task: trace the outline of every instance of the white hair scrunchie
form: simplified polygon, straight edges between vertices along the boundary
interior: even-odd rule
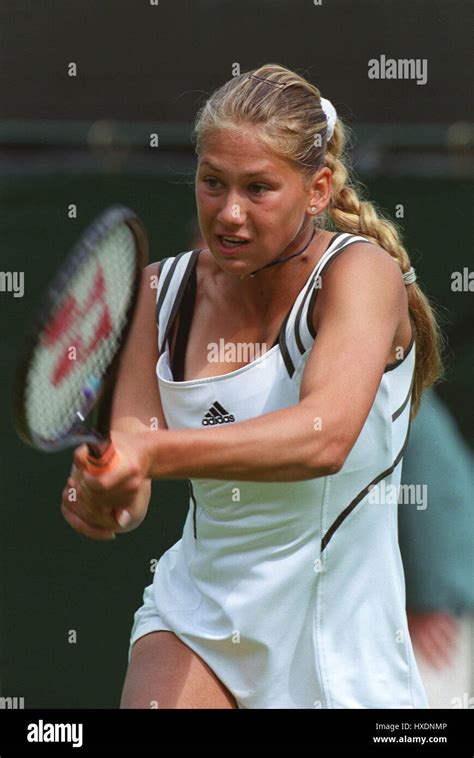
[[[336,121],[337,117],[337,113],[333,105],[330,100],[321,97],[320,100],[322,109],[326,117],[327,123],[327,142],[329,142],[333,135]]]

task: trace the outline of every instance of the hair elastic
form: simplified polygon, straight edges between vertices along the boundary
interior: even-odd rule
[[[416,275],[415,270],[412,266],[408,271],[403,274],[403,279],[406,285],[414,283],[417,279]]]

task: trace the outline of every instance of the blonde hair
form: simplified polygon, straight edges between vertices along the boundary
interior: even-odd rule
[[[326,166],[332,171],[332,186],[330,204],[314,223],[321,228],[361,235],[379,245],[397,261],[403,274],[410,269],[410,258],[401,241],[401,230],[372,203],[363,199],[363,186],[350,176],[351,171],[347,148],[350,131],[338,116],[331,140],[326,139],[327,121],[321,106],[319,90],[299,74],[279,64],[266,64],[256,69],[232,78],[213,93],[197,113],[194,128],[196,154],[200,155],[206,136],[215,130],[252,126],[263,144],[280,157],[290,162],[302,175],[304,185],[308,186],[315,172]],[[407,286],[408,306],[416,341],[416,358],[411,411],[412,419],[418,413],[422,392],[444,375],[443,359],[444,339],[432,306],[416,282]]]

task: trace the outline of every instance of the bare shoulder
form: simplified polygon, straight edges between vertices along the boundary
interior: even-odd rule
[[[367,274],[370,270],[374,270],[374,276],[376,277],[381,275],[400,280],[401,282],[401,272],[399,264],[391,254],[379,245],[368,242],[356,242],[346,247],[331,260],[331,264],[328,268],[327,273],[331,270],[347,270],[352,273],[359,268],[362,274]]]
[[[142,286],[147,286],[151,289],[156,289],[158,282],[159,273],[160,267],[160,261],[156,261],[147,265],[143,270],[142,279]]]
[[[157,323],[155,326],[155,312],[161,261],[156,261],[149,264],[143,269],[137,306],[137,313],[140,324],[140,328],[149,331],[151,327],[158,329]],[[156,342],[158,345],[158,338]]]
[[[400,265],[396,259],[386,250],[377,244],[361,243],[359,248],[356,243],[351,247],[357,249],[351,258],[349,255],[350,265],[354,267],[359,263],[360,274],[367,283],[369,290],[375,288],[384,292],[387,298],[391,297],[400,306],[406,302],[406,289]],[[359,258],[355,260],[358,253]]]
[[[347,306],[356,297],[368,307],[371,303],[376,307],[382,301],[389,303],[401,315],[406,305],[406,289],[399,264],[385,249],[378,245],[367,242],[356,242],[331,259],[327,269],[323,271],[313,313],[313,325],[316,332],[322,316],[327,307],[338,302]]]

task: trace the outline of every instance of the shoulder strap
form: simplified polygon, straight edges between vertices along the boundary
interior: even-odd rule
[[[292,309],[288,315],[280,336],[280,348],[286,367],[291,378],[302,355],[312,347],[316,335],[313,328],[312,317],[316,297],[320,287],[320,277],[329,264],[345,249],[351,245],[360,242],[375,244],[361,236],[342,232],[335,235],[329,246],[316,265],[306,285],[300,293]]]
[[[159,352],[163,352],[174,320],[179,309],[183,295],[200,250],[196,249],[191,251],[184,252],[173,258],[167,258],[160,262],[160,273],[157,292],[156,321],[158,326],[159,340]]]
[[[183,381],[184,377],[184,366],[186,350],[190,329],[196,298],[197,276],[196,269],[196,265],[194,265],[183,295],[181,307],[179,311],[180,316],[179,321],[179,326],[174,351],[171,360],[171,368],[174,381]]]

